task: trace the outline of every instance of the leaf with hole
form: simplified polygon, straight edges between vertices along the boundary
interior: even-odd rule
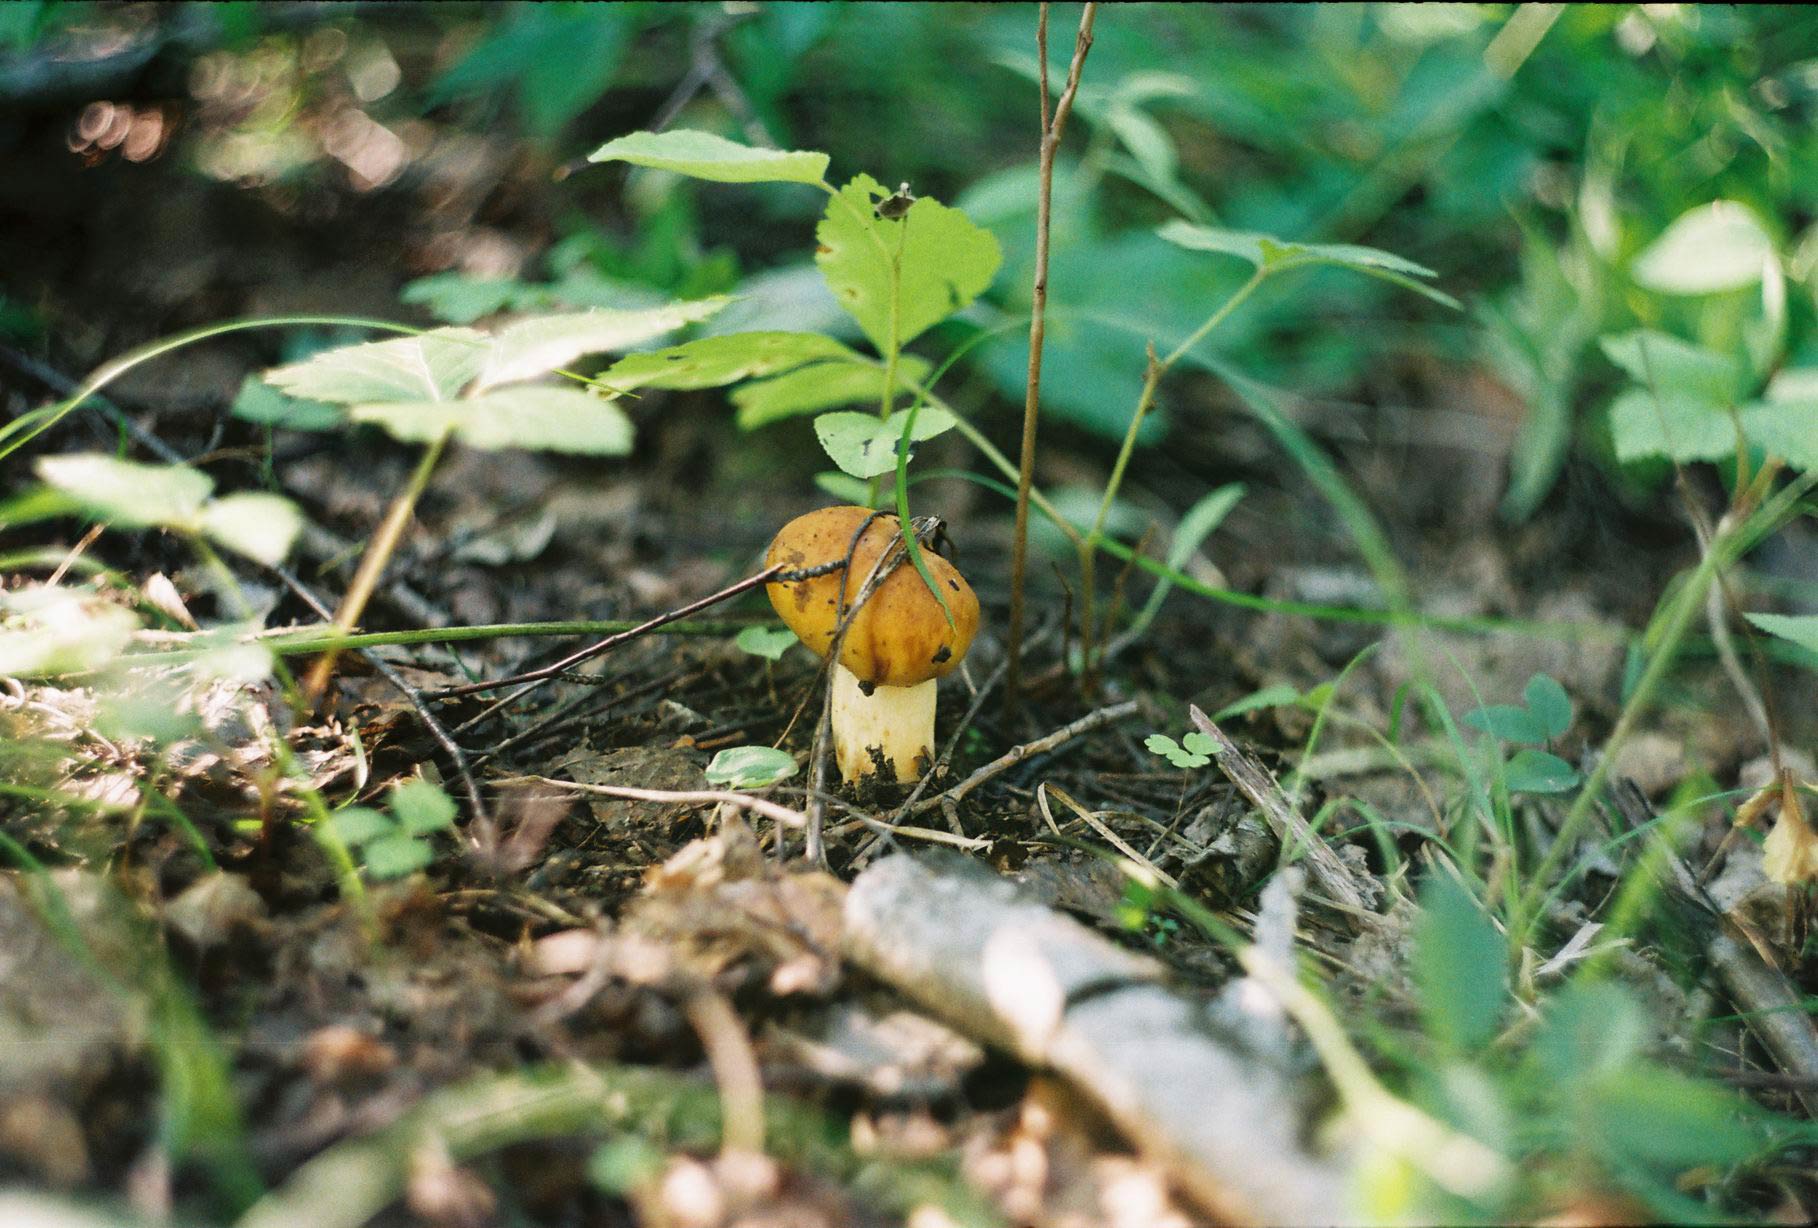
[[[816,434],[827,454],[842,471],[856,478],[866,479],[895,471],[899,446],[909,411],[905,409],[895,412],[886,420],[871,414],[843,411],[822,414],[815,421]],[[917,413],[910,442],[920,442],[937,436],[955,426],[955,418],[944,410],[924,405]]]
[[[491,341],[485,334],[469,328],[444,328],[413,336],[341,347],[323,351],[303,361],[266,371],[265,381],[296,398],[348,405],[382,402],[450,401],[479,374],[489,356]]]
[[[880,218],[873,213],[876,202],[889,196],[870,176],[860,175],[844,186],[830,202],[817,229],[817,263],[837,303],[855,319],[880,354],[888,352],[893,329],[899,347],[966,306],[990,285],[1002,260],[996,237],[972,223],[963,212],[928,197],[917,199],[900,221]]]
[[[824,181],[830,157],[820,152],[765,149],[741,145],[709,132],[674,128],[661,133],[635,132],[609,141],[589,155],[589,162],[621,161],[638,166],[670,171],[695,178],[728,183],[784,182],[818,184]]]
[[[786,751],[766,746],[741,746],[722,750],[716,754],[705,770],[706,779],[711,783],[736,788],[760,788],[777,783],[795,774],[800,769],[796,759]]]
[[[375,423],[400,440],[426,443],[450,432],[461,444],[487,450],[518,448],[580,454],[613,456],[629,454],[633,441],[633,425],[617,405],[572,387],[521,385],[451,402],[401,402],[354,406],[350,412],[354,421]]]

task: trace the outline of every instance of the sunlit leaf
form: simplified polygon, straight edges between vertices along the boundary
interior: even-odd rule
[[[820,246],[815,259],[835,299],[858,323],[880,353],[888,351],[893,322],[897,344],[906,344],[928,328],[967,306],[990,285],[1002,259],[997,240],[991,233],[973,224],[963,212],[926,197],[917,200],[900,221],[876,217],[874,205],[889,194],[869,176],[862,174],[844,186],[829,203],[816,232]],[[892,317],[892,266],[900,268],[900,284]]]
[[[771,747],[754,745],[728,748],[717,753],[704,771],[708,782],[736,788],[759,788],[777,783],[795,774],[800,769],[797,760],[787,752]]]
[[[733,392],[731,398],[737,408],[736,421],[742,429],[752,429],[783,418],[810,413],[854,403],[878,404],[882,396],[885,373],[881,365],[863,360],[817,362],[771,378],[745,384]],[[899,361],[899,388],[924,378],[930,369],[926,360],[905,354]]]
[[[583,355],[623,350],[711,316],[730,301],[722,296],[640,310],[604,309],[531,318],[512,323],[499,331],[475,385],[482,389],[533,378],[566,366]]]
[[[96,668],[118,656],[140,623],[129,610],[65,589],[33,588],[0,594],[0,676],[19,678],[50,676]]]
[[[856,478],[869,478],[896,470],[899,443],[909,411],[898,410],[887,419],[880,419],[874,414],[841,411],[823,414],[814,421],[816,434],[827,454],[842,471]],[[954,426],[955,418],[944,410],[925,405],[917,412],[910,442],[920,442],[937,436]]]
[[[631,355],[617,362],[599,378],[613,389],[628,390],[647,387],[674,389],[693,389],[722,386],[749,379],[773,375],[817,360],[836,359],[855,360],[858,356],[837,340],[818,333],[772,332],[733,333],[707,337],[659,350]]]
[[[292,501],[276,494],[253,492],[225,496],[209,502],[202,511],[199,528],[209,537],[230,549],[267,565],[277,565],[288,555],[304,524],[303,514]]]
[[[671,171],[701,179],[730,183],[787,182],[818,184],[824,180],[830,158],[822,152],[788,151],[743,146],[711,133],[684,129],[673,129],[661,133],[637,132],[611,140],[588,156],[591,162],[623,161],[635,165]]]
[[[1765,262],[1775,258],[1773,239],[1755,213],[1745,205],[1726,199],[1682,213],[1655,241],[1636,257],[1631,272],[1637,284],[1658,292],[1689,295],[1713,293],[1744,288],[1761,280]]]
[[[98,452],[39,457],[35,467],[40,477],[50,486],[73,499],[83,511],[96,518],[123,527],[195,527],[203,505],[214,486],[213,480],[202,471],[180,465],[149,465],[121,460]]]
[[[1433,873],[1421,893],[1421,913],[1414,932],[1413,972],[1429,1034],[1455,1052],[1472,1052],[1494,1037],[1505,1005],[1508,955],[1506,942],[1472,896],[1446,873]]]
[[[355,421],[376,423],[401,440],[427,442],[448,432],[465,445],[483,449],[519,448],[596,455],[624,455],[631,450],[634,432],[630,421],[618,406],[575,388],[528,385],[500,389],[480,396],[453,402],[408,402],[355,406],[350,413]]]
[[[481,372],[489,353],[490,341],[483,333],[467,328],[445,328],[414,336],[324,350],[306,360],[266,371],[264,380],[294,397],[349,405],[380,402],[445,401],[453,398]]]

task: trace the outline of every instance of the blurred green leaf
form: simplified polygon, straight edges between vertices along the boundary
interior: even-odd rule
[[[208,537],[238,553],[270,566],[280,564],[289,553],[305,523],[301,510],[290,500],[276,494],[253,492],[228,495],[211,501],[203,508],[199,527]]]
[[[1218,721],[1259,709],[1299,704],[1301,696],[1297,689],[1287,684],[1274,684],[1262,688],[1226,706],[1213,715],[1213,720]]]
[[[429,92],[432,100],[443,101],[466,94],[510,87],[516,92],[528,130],[540,137],[553,137],[566,123],[600,98],[615,77],[627,44],[646,21],[646,6],[639,4],[542,3],[514,5],[495,10],[506,18],[494,24],[471,50],[438,78]]]
[[[466,324],[512,307],[523,308],[522,296],[529,287],[527,283],[511,278],[478,278],[452,271],[417,279],[406,284],[399,294],[401,302],[424,306],[439,319],[452,324]]]
[[[880,419],[874,414],[841,411],[822,414],[815,421],[815,432],[827,454],[842,471],[856,478],[871,478],[896,469],[898,448],[909,412],[905,409],[896,411],[887,419]],[[954,427],[955,418],[944,410],[924,405],[917,413],[910,442],[920,442],[937,436]]]
[[[1599,344],[1608,358],[1644,388],[1689,400],[1703,401],[1718,409],[1735,402],[1742,372],[1733,359],[1656,330],[1640,329],[1601,338]]]
[[[1447,1050],[1461,1054],[1475,1051],[1494,1037],[1506,1002],[1507,943],[1475,900],[1446,873],[1431,873],[1421,893],[1421,914],[1414,928],[1412,969],[1428,1031]]]
[[[591,162],[622,161],[635,165],[671,171],[696,178],[729,183],[784,182],[818,184],[824,181],[829,160],[825,153],[755,148],[741,145],[711,133],[676,128],[661,133],[639,132],[616,138],[588,155]]]
[[[1636,1059],[1647,1039],[1647,1024],[1638,1004],[1627,990],[1611,982],[1569,983],[1546,1004],[1533,1052],[1549,1085],[1563,1089],[1583,1086],[1605,1074],[1625,1068]]]
[[[1776,258],[1773,239],[1752,208],[1732,200],[1722,200],[1690,210],[1673,221],[1659,237],[1636,257],[1631,271],[1635,281],[1644,288],[1668,294],[1699,295],[1739,289],[1756,284],[1762,279],[1764,263]]]
[[[788,778],[800,769],[795,757],[777,748],[756,745],[729,748],[719,751],[704,770],[708,782],[736,788],[762,788]]]
[[[1463,724],[1507,741],[1531,743],[1545,743],[1548,739],[1547,728],[1543,722],[1526,708],[1512,705],[1489,705],[1467,712],[1463,718]]]
[[[70,590],[38,587],[0,593],[0,677],[29,678],[89,670],[116,658],[140,623],[131,611]]]
[[[1172,570],[1182,570],[1191,557],[1243,497],[1246,489],[1240,484],[1232,483],[1215,489],[1195,503],[1181,519],[1171,538],[1166,563]],[[1155,618],[1174,584],[1172,578],[1163,576],[1158,580],[1127,632],[1134,638],[1140,637]]]
[[[406,834],[381,835],[367,844],[362,852],[362,861],[368,873],[375,879],[388,879],[402,877],[425,867],[433,861],[434,851],[427,842]]]
[[[1701,1165],[1731,1165],[1747,1160],[1762,1150],[1765,1140],[1752,1121],[1759,1111],[1740,1097],[1717,1087],[1666,1070],[1639,1064],[1606,1075],[1586,1087],[1583,1128],[1585,1141],[1599,1152],[1619,1159],[1678,1170]]]
[[[478,390],[530,379],[566,366],[585,355],[626,349],[711,316],[729,301],[722,296],[640,310],[598,309],[586,312],[535,317],[510,324],[499,331],[474,385]]]
[[[438,786],[420,778],[412,778],[397,785],[390,794],[389,803],[391,811],[407,832],[420,835],[452,827],[457,811],[454,801]]]
[[[329,821],[335,833],[343,843],[351,847],[357,847],[384,836],[397,834],[397,826],[377,809],[361,806],[347,806],[330,815]]]
[[[1190,250],[1229,255],[1245,260],[1259,269],[1272,272],[1316,265],[1331,265],[1386,279],[1455,309],[1461,306],[1453,297],[1413,279],[1435,277],[1434,270],[1382,250],[1352,245],[1326,245],[1286,242],[1262,233],[1198,226],[1177,219],[1162,226],[1156,233],[1165,240]]]
[[[199,470],[180,465],[148,465],[120,460],[98,452],[39,457],[35,465],[36,472],[49,486],[73,499],[85,513],[108,523],[129,528],[165,526],[192,530],[197,526],[203,506],[214,486],[213,479]]]
[[[1528,710],[1544,729],[1548,739],[1558,739],[1569,729],[1573,716],[1573,706],[1569,697],[1560,683],[1549,675],[1537,673],[1531,677],[1524,694]]]
[[[731,398],[737,409],[736,424],[748,430],[785,418],[854,403],[878,403],[881,399],[885,372],[882,366],[869,360],[816,362],[772,378],[750,382],[733,391]],[[925,378],[930,368],[926,360],[904,354],[898,363],[899,389]]]
[[[480,396],[449,402],[399,402],[354,406],[350,411],[353,421],[375,423],[400,440],[426,443],[451,432],[454,438],[467,446],[490,450],[517,448],[592,455],[626,455],[632,450],[633,425],[617,405],[572,387],[522,385],[503,388]]]
[[[834,359],[855,360],[859,357],[837,340],[817,333],[779,332],[748,332],[710,336],[668,348],[627,356],[601,375],[601,381],[614,389],[627,390],[642,388],[694,389],[721,386],[794,369],[812,361]]]
[[[264,380],[294,397],[350,405],[383,402],[446,401],[453,398],[480,373],[490,352],[490,338],[469,328],[441,328],[420,335],[326,350],[300,362],[266,371]]]
[[[865,505],[870,493],[867,483],[835,470],[817,473],[814,478],[815,486],[832,497],[844,503],[856,505]]]
[[[880,354],[888,352],[893,322],[897,341],[901,346],[966,306],[991,284],[1002,258],[994,235],[973,224],[964,213],[925,196],[917,200],[899,221],[877,217],[873,206],[889,194],[868,175],[860,175],[845,185],[829,203],[817,230],[816,262],[840,306],[854,317]],[[900,284],[892,313],[892,266],[900,270]]]
[[[1818,653],[1818,615],[1789,616],[1765,613],[1750,613],[1745,616],[1754,625],[1767,633],[1783,638],[1812,652]]]
[[[298,399],[285,394],[255,375],[248,375],[229,409],[232,416],[282,429],[316,432],[331,430],[344,425],[347,421],[344,409],[324,402]]]
[[[1738,422],[1722,409],[1701,398],[1669,393],[1656,394],[1649,389],[1632,387],[1618,395],[1608,409],[1612,441],[1617,459],[1626,462],[1652,457],[1665,457],[1685,462],[1722,460],[1736,455],[1739,439]]]

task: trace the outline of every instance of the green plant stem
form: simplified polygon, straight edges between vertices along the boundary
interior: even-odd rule
[[[365,648],[465,642],[506,638],[557,637],[615,634],[638,628],[645,620],[619,619],[488,624],[345,634],[328,627],[278,629],[246,636],[234,642],[259,644],[278,656],[304,655],[333,650],[356,650]],[[193,632],[170,637],[177,640],[205,639],[211,646],[200,648],[183,647],[129,654],[127,664],[167,664],[193,658],[220,646],[215,632]],[[712,636],[734,635],[752,625],[777,625],[727,620],[686,620],[666,624],[651,633]]]
[[[1660,628],[1657,646],[1601,751],[1597,764],[1562,821],[1549,849],[1532,874],[1508,929],[1513,942],[1519,945],[1529,943],[1532,930],[1544,914],[1544,904],[1557,888],[1550,882],[1574,848],[1603,791],[1620,750],[1652,706],[1654,695],[1671,669],[1683,639],[1703,610],[1706,590],[1751,545],[1793,511],[1798,502],[1818,486],[1818,472],[1806,474],[1784,488],[1749,519],[1715,537],[1700,564],[1681,588]]]
[[[1119,490],[1142,424],[1152,406],[1161,379],[1180,358],[1214,330],[1259,288],[1270,272],[1260,265],[1242,286],[1164,358],[1158,360],[1151,343],[1143,386],[1089,532],[1077,544],[1081,581],[1080,607],[1081,627],[1081,684],[1090,689],[1093,672],[1096,629],[1095,556],[1111,506]]]
[[[25,414],[0,429],[0,461],[54,425],[116,379],[144,363],[191,344],[234,332],[264,328],[320,325],[360,328],[419,335],[425,330],[362,317],[303,315],[238,320],[209,325],[155,341],[101,365],[86,379],[69,398],[41,410]]]
[[[445,431],[426,447],[407,485],[394,500],[383,523],[372,538],[335,616],[334,627],[345,634],[356,626],[403,534],[445,448],[450,433]],[[337,653],[331,648],[315,663],[304,685],[304,693],[313,701],[322,695],[329,683]]]

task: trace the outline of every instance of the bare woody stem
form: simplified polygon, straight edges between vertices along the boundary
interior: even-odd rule
[[[448,433],[444,432],[433,440],[425,450],[405,489],[395,498],[383,523],[370,541],[334,619],[333,628],[344,635],[357,625],[386,567],[394,553],[447,443]],[[317,660],[304,685],[304,692],[312,703],[319,700],[332,678],[337,651],[332,649]]]
[[[1049,103],[1047,36],[1049,3],[1041,4],[1037,33],[1042,133],[1040,148],[1038,211],[1029,354],[1012,553],[1011,592],[1007,644],[1006,706],[1014,709],[1019,697],[1028,514],[1036,447],[1042,356],[1044,343],[1053,171],[1056,152],[1076,95],[1086,57],[1091,47],[1097,3],[1087,3],[1084,7],[1066,85],[1051,115]]]

